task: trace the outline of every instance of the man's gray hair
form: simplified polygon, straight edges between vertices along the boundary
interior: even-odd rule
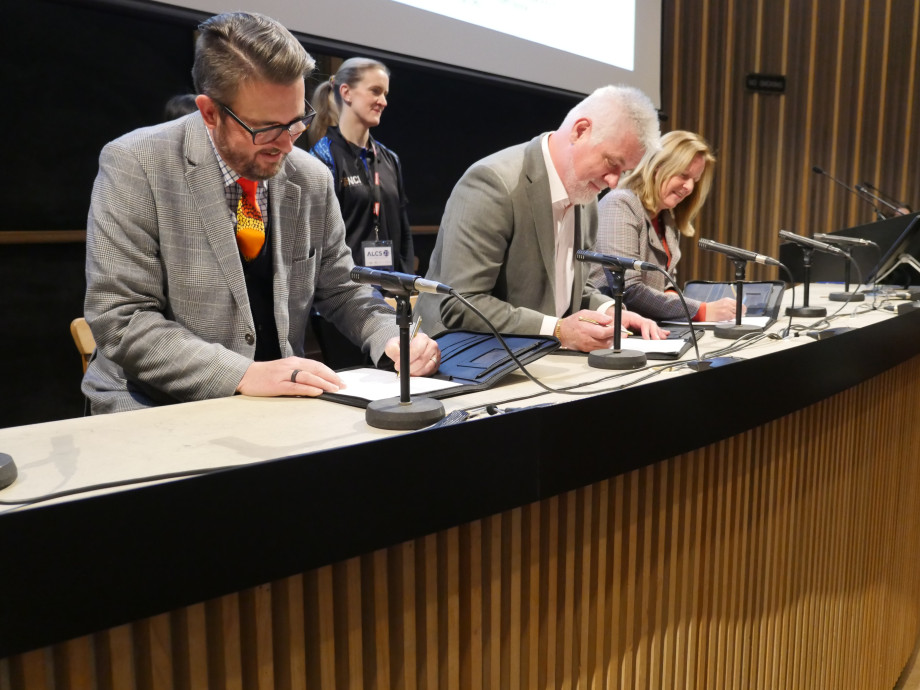
[[[284,85],[309,76],[315,68],[315,61],[293,35],[277,21],[261,14],[241,12],[235,12],[213,16],[199,25],[192,74],[196,91],[225,104],[232,103],[241,84],[249,79]]]
[[[571,129],[577,119],[585,117],[592,121],[592,143],[611,137],[613,131],[626,126],[632,127],[640,144],[645,151],[655,151],[659,146],[660,130],[657,112],[648,96],[635,87],[620,85],[609,85],[596,90],[571,109],[562,124],[561,129]]]

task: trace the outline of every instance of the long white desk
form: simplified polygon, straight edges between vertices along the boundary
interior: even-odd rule
[[[0,500],[12,501],[95,484],[191,470],[217,468],[309,454],[371,442],[407,433],[373,428],[364,423],[364,409],[318,399],[300,398],[258,398],[237,396],[148,410],[0,429],[0,450],[14,457],[20,474],[16,483],[0,493]],[[548,356],[526,367],[537,379],[554,388],[612,377],[583,389],[589,392],[613,389],[647,377],[651,369],[668,365],[663,360],[649,360],[647,368],[631,372],[603,371],[589,367],[584,356],[556,354]],[[541,393],[541,389],[517,371],[491,390],[444,399],[446,412],[491,404],[517,397]],[[743,360],[798,347],[815,342],[804,334],[782,340],[762,340],[736,353]],[[881,309],[852,316],[853,309],[863,309],[865,304],[853,303],[831,325],[858,328],[891,319],[894,313]],[[512,407],[575,401],[585,396],[548,393],[508,405]],[[675,366],[647,379],[655,384],[696,373],[685,367]],[[714,337],[710,331],[699,342],[701,355],[729,346],[731,341]],[[830,313],[841,307],[822,298],[836,286],[813,286],[811,304],[826,304]],[[789,322],[785,316],[768,330],[778,334]],[[678,362],[696,359],[692,347]],[[816,319],[794,319],[793,323],[808,323]],[[10,506],[0,506],[0,512],[12,510]]]
[[[459,653],[480,634],[454,618],[474,606],[488,584],[456,569],[484,557],[504,583],[502,592],[519,592],[508,624],[505,610],[489,609],[498,646],[482,652],[502,668],[497,687],[511,687],[507,669],[523,662],[501,646],[526,634],[559,645],[559,655],[581,653],[597,633],[560,619],[560,639],[517,626],[526,598],[556,596],[543,586],[521,592],[521,550],[555,537],[562,547],[584,542],[597,551],[605,518],[611,530],[635,528],[637,518],[667,497],[651,485],[635,495],[646,473],[692,474],[709,447],[733,457],[762,455],[723,445],[751,433],[769,458],[773,441],[760,435],[783,418],[884,378],[893,367],[901,371],[887,386],[917,373],[916,356],[920,351],[920,315],[875,311],[836,319],[831,326],[856,329],[819,342],[805,335],[780,340],[764,339],[736,354],[743,362],[698,373],[677,365],[624,390],[581,398],[553,393],[508,405],[560,404],[478,419],[437,430],[390,432],[366,426],[363,410],[317,399],[260,399],[241,396],[143,411],[0,430],[0,449],[15,459],[21,478],[0,494],[0,500],[11,501],[72,488],[181,471],[234,467],[194,477],[102,491],[22,508],[0,507],[0,541],[15,558],[0,566],[0,590],[18,595],[0,610],[0,660],[0,677],[21,678],[69,645],[89,645],[96,656],[120,634],[137,641],[139,621],[196,617],[212,625],[203,604],[271,585],[290,596],[291,577],[331,596],[320,607],[322,616],[301,623],[301,636],[315,624],[318,639],[351,639],[345,663],[300,656],[305,676],[339,682],[391,670],[406,644],[406,621],[379,638],[366,625],[395,615],[410,586],[459,592],[456,607],[427,621],[436,631],[424,649],[412,648],[411,661],[420,677],[433,663],[455,680],[487,672]],[[560,387],[612,375],[589,367],[583,357],[552,354],[527,367],[545,384]],[[540,390],[517,372],[491,390],[444,400],[446,411],[508,401]],[[636,641],[623,631],[611,651],[591,653],[589,666],[619,660]],[[897,654],[916,639],[920,591],[905,593],[912,607]],[[556,573],[559,597],[588,596],[588,580],[563,583],[579,569]],[[544,522],[561,502],[573,510],[563,535]],[[424,551],[423,544],[437,550],[424,556],[411,584],[406,550]],[[592,388],[620,386],[649,375],[645,369],[620,375]],[[564,664],[548,670],[529,657],[530,672],[574,679]],[[273,655],[277,684],[282,653],[273,642],[267,652],[256,642],[252,653]],[[702,354],[732,344],[707,334],[699,343]],[[810,302],[840,308],[823,298],[834,286],[815,285]],[[191,631],[180,632],[168,623],[176,639],[207,646]],[[363,592],[364,605],[339,604],[345,592]],[[618,528],[611,511],[625,500],[630,507]],[[849,404],[846,424],[858,424],[861,411]],[[376,558],[397,558],[404,559],[380,571]],[[697,596],[678,586],[665,599]],[[503,516],[501,537],[484,535]],[[610,492],[610,511],[601,511],[596,501]],[[403,582],[395,595],[385,575]],[[543,522],[527,521],[538,505]],[[910,543],[912,558],[920,557],[920,543]],[[776,333],[788,324],[784,317],[770,329]],[[277,597],[268,609],[278,621]],[[366,642],[354,641],[356,624]],[[556,562],[538,560],[538,571]],[[700,547],[717,537],[701,535]],[[173,658],[174,674],[185,668]]]

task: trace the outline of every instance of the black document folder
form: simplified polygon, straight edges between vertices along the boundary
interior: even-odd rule
[[[471,389],[486,389],[518,367],[495,336],[490,334],[459,330],[444,332],[435,339],[441,348],[442,358],[437,376],[464,384],[465,390],[458,392],[467,392]],[[545,336],[502,335],[503,338],[518,360],[525,364],[533,361],[559,348],[560,344],[554,337]],[[445,397],[436,394],[432,397]]]

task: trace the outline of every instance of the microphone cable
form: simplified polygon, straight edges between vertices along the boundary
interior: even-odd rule
[[[573,395],[594,394],[601,391],[578,391],[570,390],[578,386],[558,388],[553,388],[540,381],[529,372],[524,365],[517,357],[496,328],[484,314],[455,289],[451,287],[450,294],[473,312],[485,324],[521,371],[529,380],[548,392],[569,394]],[[668,281],[675,289],[679,297],[690,327],[690,334],[697,357],[699,360],[699,350],[696,335],[692,326],[692,318],[682,292],[665,270],[655,265],[655,270],[663,273]],[[601,378],[600,380],[606,380],[612,376]]]
[[[663,372],[671,370],[683,363],[669,362],[642,368],[649,373],[622,385],[598,390],[578,390],[588,386],[593,386],[617,378],[633,374],[640,370],[628,370],[605,375],[590,381],[554,388],[545,384],[532,375],[507,344],[502,336],[486,316],[456,290],[452,288],[450,294],[476,314],[489,329],[524,375],[543,390],[539,392],[513,397],[502,401],[455,410],[443,419],[426,428],[435,428],[465,421],[478,415],[473,413],[479,410],[497,410],[499,405],[530,399],[552,393],[572,395],[595,395],[620,390],[643,382]],[[664,274],[668,282],[675,288],[686,316],[695,353],[698,361],[700,357],[697,335],[692,325],[692,319],[682,291],[668,273],[656,265],[654,269]]]

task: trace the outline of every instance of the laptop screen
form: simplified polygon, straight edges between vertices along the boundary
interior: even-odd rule
[[[745,317],[765,317],[771,320],[778,319],[786,284],[781,281],[764,281],[762,282],[744,282],[742,294],[743,302],[746,307]],[[727,297],[736,298],[736,288],[735,283],[698,281],[690,281],[684,287],[684,297],[704,302],[711,302]]]

